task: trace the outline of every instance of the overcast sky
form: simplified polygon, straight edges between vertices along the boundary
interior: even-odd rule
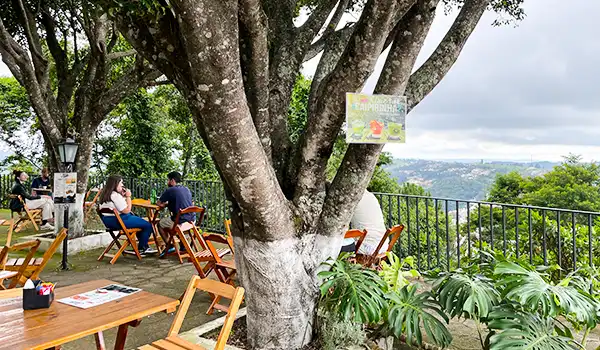
[[[585,160],[600,160],[600,89],[597,85],[600,78],[600,41],[597,37],[600,8],[600,1],[582,0],[525,0],[526,19],[517,26],[494,27],[490,25],[496,17],[493,13],[486,14],[467,43],[458,61],[439,85],[407,117],[407,143],[403,145],[387,145],[385,149],[400,158],[453,159],[457,158],[531,160],[558,160],[569,153],[582,154]],[[440,11],[417,63],[422,63],[444,36],[453,19]],[[303,71],[309,75],[314,70],[315,62],[309,62]],[[5,65],[0,65],[0,75],[10,75]]]

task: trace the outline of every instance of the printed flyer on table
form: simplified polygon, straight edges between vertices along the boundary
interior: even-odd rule
[[[97,306],[108,302],[113,301],[138,292],[142,289],[113,284],[112,284],[95,290],[57,300],[61,303],[85,309]]]

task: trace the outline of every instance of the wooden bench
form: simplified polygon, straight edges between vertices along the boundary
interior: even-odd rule
[[[206,350],[206,348],[188,341],[178,336],[183,321],[188,310],[196,289],[205,291],[211,294],[226,298],[231,300],[225,321],[216,342],[215,350],[222,350],[224,349],[232,327],[244,295],[244,290],[241,286],[236,288],[231,285],[212,280],[206,278],[202,279],[198,276],[194,276],[188,285],[174,320],[168,333],[167,338],[156,341],[150,344],[139,347],[140,350],[166,350]]]

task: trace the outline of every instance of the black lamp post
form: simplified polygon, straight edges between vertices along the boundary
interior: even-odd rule
[[[79,145],[71,138],[67,138],[64,142],[58,145],[58,150],[61,161],[65,172],[71,172],[75,159]],[[67,236],[63,241],[62,264],[62,270],[68,270],[67,253],[68,255],[68,217],[69,215],[68,200],[66,196],[64,203],[64,213],[63,226],[67,231]]]

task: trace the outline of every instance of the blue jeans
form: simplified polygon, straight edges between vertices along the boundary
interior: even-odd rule
[[[127,228],[139,228],[143,231],[137,232],[138,244],[138,249],[143,250],[149,247],[148,242],[149,238],[153,231],[153,228],[151,223],[135,215],[130,213],[126,214],[120,214],[121,219]],[[115,230],[120,230],[121,228],[118,221],[116,217],[112,216],[102,216],[101,218],[105,226],[110,229]]]

